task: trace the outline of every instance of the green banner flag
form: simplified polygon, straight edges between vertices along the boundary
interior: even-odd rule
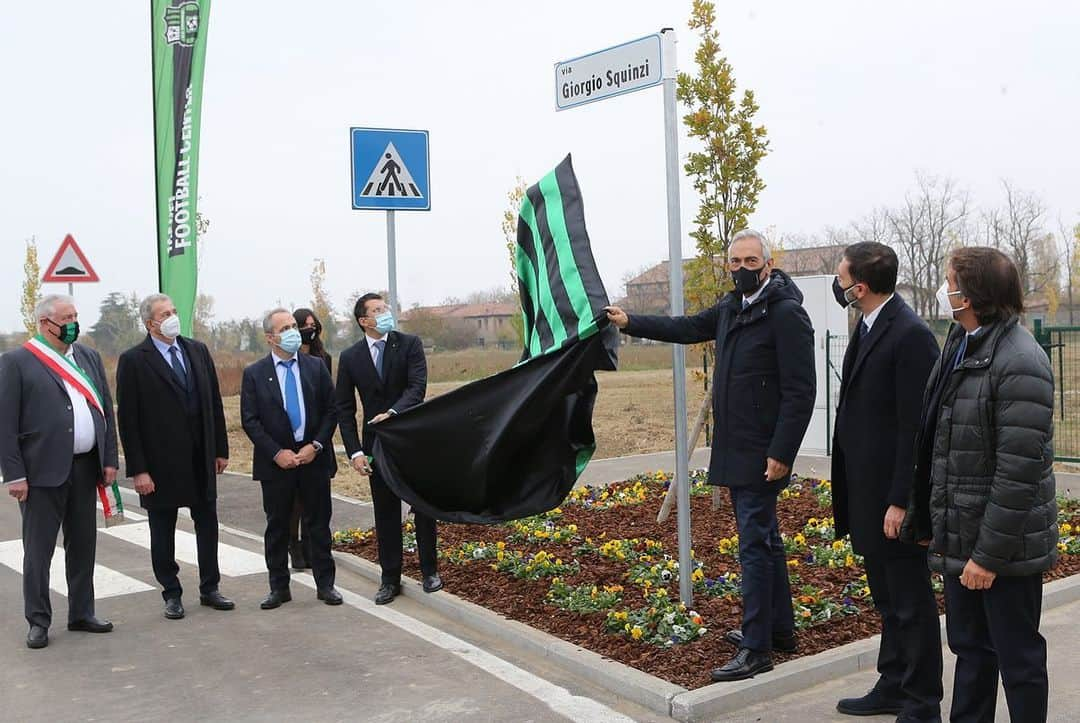
[[[198,160],[203,81],[210,0],[151,0],[152,61],[155,138],[157,238],[159,282],[160,291],[171,297],[178,311],[184,335],[191,335],[197,290],[197,194]]]

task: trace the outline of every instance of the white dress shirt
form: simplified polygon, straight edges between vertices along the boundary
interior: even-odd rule
[[[173,340],[172,344],[168,344],[160,340],[155,337],[151,336],[152,342],[169,367],[172,368],[172,357],[169,350],[174,347],[178,350],[178,357],[182,368],[187,372],[187,362],[184,357],[183,350],[178,343],[179,337]]]
[[[872,311],[869,313],[864,315],[862,320],[865,324],[867,328],[867,333],[871,330],[874,323],[882,310],[894,296],[894,294],[890,294],[885,301]]]
[[[304,439],[306,423],[306,413],[299,364],[298,355],[294,354],[291,358],[294,362],[291,367],[291,371],[295,379],[299,403],[300,415],[300,426],[293,431],[294,441],[300,442]],[[272,351],[271,356],[275,366],[275,370],[283,400],[283,405],[286,405],[285,373],[290,371],[286,365],[281,362],[289,360],[278,357],[276,353]]]
[[[92,451],[96,443],[96,432],[93,419],[88,400],[72,385],[65,380],[64,385],[69,397],[73,414],[73,454],[83,454]],[[73,347],[69,347],[65,355],[69,361],[77,366],[73,351]]]

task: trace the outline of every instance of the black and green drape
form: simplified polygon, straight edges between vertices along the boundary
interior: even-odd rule
[[[596,369],[615,370],[618,332],[607,324],[604,309],[609,300],[596,268],[584,222],[583,202],[569,155],[553,171],[527,190],[521,206],[517,236],[517,270],[524,323],[524,355],[515,367],[436,398],[382,423],[372,452],[381,477],[404,500],[421,511],[444,521],[488,523],[534,515],[556,507],[566,496],[596,449],[591,417],[597,392]]]

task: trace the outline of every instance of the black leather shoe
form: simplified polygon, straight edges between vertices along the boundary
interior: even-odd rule
[[[317,591],[317,599],[324,601],[328,605],[339,605],[343,603],[343,597],[335,588],[331,587]]]
[[[438,573],[434,573],[424,577],[422,586],[425,593],[431,593],[436,592],[442,589],[444,585],[442,580]]]
[[[69,631],[79,631],[93,633],[111,633],[114,627],[110,621],[104,620],[91,616],[82,620],[74,621],[68,623],[67,627]]]
[[[183,619],[185,615],[185,611],[180,598],[171,598],[165,601],[164,615],[165,619],[176,620]]]
[[[889,714],[898,715],[902,712],[903,703],[900,699],[884,695],[875,688],[860,698],[849,698],[840,700],[837,705],[837,711],[842,714],[856,716],[868,716]]]
[[[771,644],[773,652],[793,653],[797,651],[798,647],[798,641],[797,636],[793,633],[787,634],[773,635]],[[743,633],[739,630],[731,630],[724,634],[724,640],[738,648],[743,647]]]
[[[226,611],[235,609],[235,602],[224,597],[220,592],[216,590],[204,595],[200,595],[200,605],[212,607],[216,610]]]
[[[261,601],[260,605],[261,609],[266,610],[278,608],[283,604],[292,600],[291,592],[288,588],[281,590],[273,590]]]
[[[384,605],[390,603],[395,597],[401,593],[401,585],[397,584],[384,583],[380,587],[374,599],[375,604],[380,605]]]
[[[713,681],[718,682],[726,682],[742,680],[751,678],[760,673],[772,670],[774,666],[770,653],[753,651],[747,648],[741,648],[733,658],[720,668],[713,669],[710,674]]]
[[[48,630],[43,626],[32,624],[29,629],[26,640],[27,647],[31,649],[39,649],[47,647],[48,643]]]

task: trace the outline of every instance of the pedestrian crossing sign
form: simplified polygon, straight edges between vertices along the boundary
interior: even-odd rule
[[[356,210],[430,210],[430,192],[428,131],[363,128],[350,128],[351,152],[352,207]]]

